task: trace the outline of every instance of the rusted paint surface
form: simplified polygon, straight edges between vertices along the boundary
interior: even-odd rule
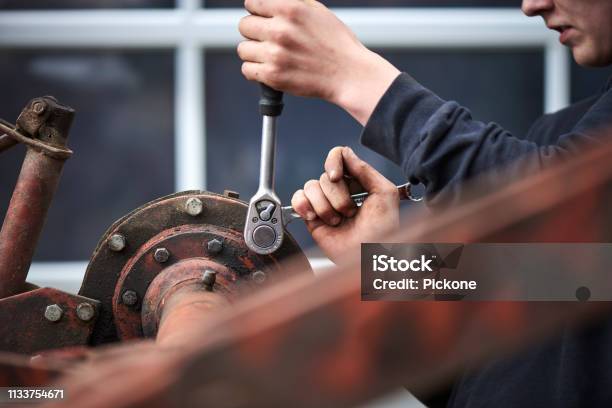
[[[256,270],[270,270],[270,282],[299,273],[312,273],[308,261],[295,241],[289,236],[281,249],[273,256],[260,256],[249,251],[243,241],[242,234],[248,204],[238,200],[209,192],[187,191],[158,199],[135,210],[113,224],[101,239],[91,259],[80,291],[81,295],[98,299],[102,302],[102,309],[93,339],[94,344],[104,343],[144,336],[140,322],[142,301],[150,284],[163,269],[180,261],[193,258],[205,258],[232,272],[222,278],[235,283],[237,289],[251,287],[251,274]],[[186,201],[193,198],[201,200],[203,204],[202,213],[196,216],[189,215],[185,210]],[[112,251],[108,244],[109,237],[117,234],[125,236],[126,247],[120,251]],[[296,257],[301,267],[292,271],[279,271],[279,260]],[[125,290],[135,291],[138,299],[137,304],[129,307],[123,303],[121,297]],[[170,255],[166,262],[160,263],[154,259],[154,252],[161,247],[166,248]],[[214,239],[223,241],[223,249],[218,252],[211,252],[206,245]]]
[[[25,282],[34,251],[45,221],[47,212],[56,190],[62,170],[65,158],[52,157],[65,148],[74,112],[71,108],[61,105],[51,97],[33,99],[18,118],[14,137],[21,137],[20,141],[28,144],[28,150],[0,232],[0,298],[10,296],[23,291]],[[20,136],[25,131],[28,137]],[[11,129],[4,129],[7,133]],[[53,152],[47,152],[47,148]]]
[[[179,351],[174,347],[146,358],[146,364],[153,370],[170,367],[174,380],[166,384],[146,380],[148,373],[140,371],[143,361],[109,367],[105,375],[132,385],[114,389],[100,385],[96,400],[84,395],[83,391],[104,377],[92,370],[87,377],[67,377],[63,384],[78,395],[57,406],[97,407],[111,401],[115,407],[145,407],[158,401],[169,407],[195,407],[204,404],[217,407],[268,407],[272,406],[319,407],[354,406],[403,384],[413,391],[427,391],[448,381],[466,364],[477,365],[487,359],[515,351],[577,320],[609,315],[609,303],[535,302],[531,303],[415,302],[398,303],[360,302],[359,256],[351,254],[354,261],[337,273],[329,273],[314,281],[299,276],[251,297],[211,319],[192,322],[191,335]],[[410,219],[410,227],[384,239],[396,242],[470,242],[495,240],[499,242],[529,241],[529,237],[547,237],[546,231],[550,228],[558,240],[568,242],[577,232],[579,241],[599,240],[610,236],[612,215],[609,203],[612,174],[612,143],[584,154],[580,158],[526,180],[513,183],[500,191],[460,206],[444,215],[422,213]],[[580,229],[567,212],[568,203],[578,215],[591,212],[592,217],[585,217]],[[137,395],[131,391],[145,385],[147,391]],[[592,197],[606,198],[600,202]]]
[[[41,288],[19,294],[0,300],[0,350],[26,354],[37,353],[41,351],[66,347],[87,345],[94,328],[96,316],[87,322],[78,318],[76,310],[81,303],[88,303],[95,308],[99,308],[99,301],[67,293],[51,288]],[[56,305],[62,310],[61,317],[56,321],[51,321],[45,317],[46,308],[51,305]]]

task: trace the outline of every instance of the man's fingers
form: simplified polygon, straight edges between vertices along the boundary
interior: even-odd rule
[[[349,218],[355,215],[357,209],[355,204],[351,198],[347,184],[342,180],[338,182],[331,182],[327,174],[328,173],[323,173],[319,181],[323,192],[334,209],[338,212]]]
[[[341,180],[344,173],[343,166],[343,159],[342,155],[343,147],[338,146],[331,149],[328,155],[324,165],[325,170],[331,182],[337,182]]]
[[[248,80],[261,82],[260,80],[262,68],[263,64],[259,63],[251,62],[244,62],[242,65],[242,73]]]
[[[375,169],[356,155],[351,148],[347,147],[342,149],[342,154],[346,171],[362,185],[366,191],[373,193],[385,191],[395,187],[383,176]]]
[[[250,13],[261,16],[268,17],[273,17],[278,15],[293,16],[301,11],[299,10],[306,5],[306,2],[299,0],[245,0],[245,7]]]
[[[308,201],[309,201],[318,217],[323,220],[326,224],[334,226],[338,225],[342,221],[342,217],[336,212],[326,197],[322,190],[319,181],[311,180],[304,185],[304,192]]]
[[[270,24],[271,19],[263,17],[250,15],[242,18],[239,23],[239,31],[242,35],[244,37],[252,40],[263,41],[269,38]]]
[[[292,206],[295,212],[301,216],[305,221],[312,221],[317,217],[315,212],[305,194],[303,190],[299,190],[294,193],[291,202]]]
[[[263,43],[256,41],[252,41],[248,40],[242,42],[238,45],[237,50],[239,56],[243,61],[248,62],[254,62],[261,63],[265,61],[264,54],[265,56],[265,47]]]

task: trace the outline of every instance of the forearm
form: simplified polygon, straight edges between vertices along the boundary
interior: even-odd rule
[[[391,86],[380,101],[364,130],[362,143],[398,164],[412,181],[425,183],[428,199],[434,201],[440,195],[445,197],[444,202],[452,201],[461,194],[460,183],[478,174],[506,166],[520,158],[524,159],[520,167],[514,166],[512,171],[517,173],[516,178],[534,171],[574,152],[580,144],[593,141],[592,122],[601,123],[601,118],[593,117],[609,115],[612,110],[605,98],[589,112],[573,132],[559,137],[559,144],[540,147],[535,143],[516,138],[497,124],[486,124],[472,119],[469,111],[456,103],[444,101],[404,73]],[[494,182],[494,176],[488,179]]]

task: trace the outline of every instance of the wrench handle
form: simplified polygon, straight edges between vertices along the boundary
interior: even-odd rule
[[[274,117],[280,116],[282,112],[284,107],[283,98],[283,92],[274,89],[262,83],[261,84],[261,97],[259,102],[260,112],[263,116],[267,116]]]

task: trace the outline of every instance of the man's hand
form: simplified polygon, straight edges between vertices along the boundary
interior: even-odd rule
[[[318,181],[312,180],[306,183],[303,190],[299,190],[293,195],[292,204],[294,209],[304,220],[315,241],[328,257],[335,262],[341,259],[342,255],[353,249],[357,249],[362,242],[380,241],[384,235],[396,229],[399,225],[399,196],[396,186],[361,159],[349,147],[336,147],[330,151],[325,164],[325,171]],[[357,209],[350,197],[349,187],[343,175],[351,175],[369,194],[361,208]]]
[[[388,62],[362,45],[348,27],[322,4],[314,0],[245,0],[245,6],[251,14],[240,21],[239,30],[247,40],[238,45],[238,54],[243,61],[242,72],[247,79],[262,82],[276,89],[297,95],[320,98],[339,105],[363,125],[367,122],[378,102],[395,78],[399,75],[399,71]]]

